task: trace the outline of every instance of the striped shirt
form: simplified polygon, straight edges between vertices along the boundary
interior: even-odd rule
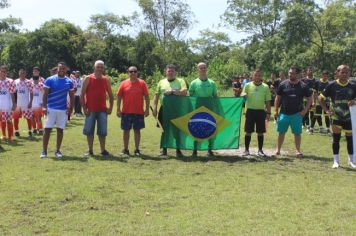
[[[48,78],[46,79],[44,87],[48,89],[49,89],[47,104],[48,109],[61,110],[66,110],[67,108],[67,96],[69,91],[73,91],[73,84],[72,80],[67,77],[62,77],[62,78],[57,75],[55,75]]]

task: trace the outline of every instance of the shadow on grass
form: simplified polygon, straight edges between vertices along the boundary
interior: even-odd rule
[[[87,162],[89,158],[87,157],[71,156],[64,156],[64,157],[59,159],[59,158],[52,157],[51,159],[55,161],[64,161],[62,162],[69,161],[85,162]]]
[[[323,157],[314,155],[304,155],[304,156],[299,159],[303,159],[302,160],[304,159],[316,161],[326,162],[330,162],[330,158]]]
[[[115,161],[120,162],[127,163],[129,159],[129,157],[120,157],[113,155],[108,156],[110,157],[104,157],[99,155],[95,155],[90,158],[92,158],[98,161]]]
[[[210,156],[199,156],[195,157],[191,156],[176,157],[174,156],[162,157],[154,156],[142,155],[138,158],[140,158],[144,160],[161,161],[174,160],[185,162],[224,162],[228,163],[245,162],[252,162],[250,163],[257,162],[279,161],[288,162],[292,162],[293,160],[294,159],[286,158],[278,158],[274,157],[260,158],[256,156],[245,157],[239,156],[224,156],[220,155]]]

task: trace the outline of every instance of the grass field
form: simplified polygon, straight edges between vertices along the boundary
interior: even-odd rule
[[[30,140],[23,138],[17,139],[17,145],[11,146],[3,143],[4,151],[0,153],[0,235],[26,235],[37,234],[60,235],[259,235],[356,235],[356,193],[355,170],[344,168],[332,170],[331,146],[329,137],[316,134],[312,136],[303,135],[303,150],[306,156],[302,159],[294,158],[292,135],[288,134],[284,149],[287,153],[283,157],[266,160],[255,158],[246,159],[236,156],[205,157],[203,151],[198,158],[189,158],[190,152],[185,152],[187,157],[178,159],[173,156],[165,159],[157,157],[159,150],[159,130],[154,127],[153,117],[148,118],[146,122],[147,128],[143,131],[142,150],[143,156],[139,158],[124,158],[119,156],[122,145],[119,119],[112,115],[109,121],[109,133],[107,147],[115,156],[107,159],[98,156],[86,159],[83,154],[86,150],[86,140],[82,133],[83,118],[74,118],[66,131],[62,150],[66,157],[62,160],[53,159],[55,135],[52,135],[49,152],[49,158],[40,161],[41,139]],[[272,123],[267,134],[265,148],[273,151],[277,137]],[[341,165],[346,166],[347,159],[345,140],[341,146]],[[255,135],[251,146],[256,146]],[[96,153],[100,152],[96,141]]]

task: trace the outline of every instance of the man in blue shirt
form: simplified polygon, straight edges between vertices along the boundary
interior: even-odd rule
[[[60,150],[63,138],[63,131],[65,127],[68,118],[68,114],[71,114],[73,111],[74,99],[74,93],[73,84],[72,80],[65,76],[66,75],[67,67],[64,62],[58,63],[58,73],[50,77],[45,81],[43,99],[43,107],[47,116],[45,126],[45,130],[43,138],[43,150],[40,157],[44,159],[47,155],[47,150],[51,132],[52,128],[57,127],[57,142],[55,156],[58,158],[62,158],[63,156]],[[67,109],[67,98],[68,92],[70,99],[70,105]]]

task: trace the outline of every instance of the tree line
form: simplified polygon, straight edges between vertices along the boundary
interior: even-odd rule
[[[18,68],[24,66],[30,71],[32,66],[39,66],[43,75],[49,75],[48,69],[54,66],[59,61],[65,61],[72,70],[91,72],[94,60],[101,59],[106,62],[107,72],[110,76],[120,79],[120,74],[125,73],[129,65],[136,65],[139,69],[142,77],[147,79],[148,83],[154,83],[161,77],[166,64],[176,64],[179,75],[189,79],[196,76],[195,66],[197,62],[204,61],[209,63],[209,75],[221,84],[228,84],[231,76],[248,72],[257,67],[264,71],[266,78],[270,73],[284,70],[293,64],[303,68],[312,65],[316,71],[328,70],[333,72],[339,64],[348,64],[353,72],[356,67],[356,3],[351,0],[326,1],[321,7],[314,0],[249,0],[227,0],[228,6],[221,18],[220,24],[231,28],[238,32],[245,32],[248,36],[240,42],[233,42],[227,33],[207,29],[200,32],[200,36],[195,39],[187,39],[187,35],[195,21],[194,14],[185,0],[136,0],[141,10],[129,16],[118,15],[114,13],[94,15],[90,17],[88,27],[83,29],[63,19],[55,19],[45,22],[35,31],[21,31],[22,19],[10,17],[0,19],[0,64],[5,64],[9,66],[11,74],[15,76]],[[10,0],[0,0],[0,9],[12,6]]]

